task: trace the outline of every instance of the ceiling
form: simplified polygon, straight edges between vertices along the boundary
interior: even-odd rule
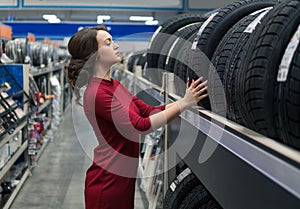
[[[20,9],[22,10],[0,9],[0,21],[7,22],[12,16],[14,21],[47,21],[42,19],[43,14],[54,14],[63,21],[70,22],[92,22],[96,23],[97,17],[99,15],[111,15],[111,22],[129,22],[129,16],[132,15],[148,16],[152,16],[161,23],[168,18],[177,14],[182,13],[177,11],[152,11],[130,10],[126,10],[106,9],[108,10],[100,9],[82,9],[78,10],[72,9],[39,9]]]
[[[111,15],[111,23],[118,23],[122,22],[129,23],[129,15],[148,16],[153,16],[155,20],[158,20],[160,24],[167,19],[181,13],[204,13],[220,7],[234,1],[235,0],[153,0],[96,0],[98,1],[90,0],[71,0],[67,1],[57,0],[13,0],[9,1],[5,0],[0,0],[0,21],[4,22],[11,21],[45,21],[42,16],[45,14],[54,14],[63,22],[83,22],[96,23],[98,15]]]

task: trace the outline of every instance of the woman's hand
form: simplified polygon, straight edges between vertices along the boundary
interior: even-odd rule
[[[189,87],[187,83],[187,87],[186,92],[183,98],[177,101],[167,105],[165,110],[161,112],[151,115],[150,118],[151,126],[152,130],[154,130],[166,124],[170,121],[174,119],[176,117],[183,111],[187,108],[197,104],[199,101],[208,96],[206,92],[207,88],[207,81],[203,82],[202,83],[203,78],[201,77],[195,81],[194,82],[194,79]]]
[[[196,80],[196,81],[193,80],[189,87],[187,82],[187,87],[186,92],[183,98],[184,99],[178,100],[181,108],[185,109],[195,105],[201,100],[208,96],[207,89],[207,85],[208,81],[207,80],[203,82],[202,83],[203,77],[201,77]]]

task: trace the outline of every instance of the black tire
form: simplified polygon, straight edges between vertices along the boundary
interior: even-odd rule
[[[17,58],[16,63],[25,63],[26,56],[28,55],[28,39],[26,38],[18,38],[14,39],[16,49],[14,50],[16,50]]]
[[[199,105],[216,113],[221,115],[225,114],[226,106],[226,102],[225,95],[224,91],[218,92],[219,97],[217,99],[216,97],[212,98],[213,92],[210,91],[215,87],[216,79],[216,74],[213,70],[209,70],[211,66],[210,60],[218,44],[227,31],[231,28],[240,20],[244,17],[260,9],[270,6],[272,6],[278,2],[277,0],[243,0],[232,3],[221,9],[217,12],[212,14],[211,18],[209,18],[204,22],[197,35],[194,41],[196,43],[191,56],[192,58],[189,65],[193,70],[197,70],[196,75],[204,77],[204,80],[209,80],[208,87],[209,99],[208,97],[202,100]],[[212,100],[217,101],[217,104],[211,104]],[[222,81],[217,81],[217,87],[221,82]],[[221,107],[223,103],[225,107]]]
[[[188,76],[190,79],[189,73],[194,71],[190,70],[190,69],[188,65],[190,57],[191,52],[191,48],[193,41],[196,37],[197,31],[195,33],[191,35],[191,37],[187,40],[186,44],[182,46],[176,45],[173,51],[171,52],[177,53],[173,56],[178,57],[180,56],[180,59],[175,59],[170,60],[175,62],[173,63],[171,62],[170,64],[168,63],[166,67],[168,68],[170,66],[168,65],[173,65],[174,77],[174,78],[176,85],[174,85],[176,94],[182,97],[184,96],[186,90],[186,86],[185,84],[187,80]]]
[[[176,31],[175,33],[171,35],[163,46],[161,50],[161,54],[159,55],[158,64],[158,69],[161,69],[166,70],[170,72],[174,72],[174,70],[170,65],[166,68],[166,61],[170,62],[174,63],[175,62],[171,60],[174,59],[180,59],[181,54],[178,57],[178,52],[177,50],[181,48],[187,41],[191,36],[193,34],[198,31],[202,22],[195,22],[197,23],[192,23],[185,26]]]
[[[154,83],[160,86],[162,83],[162,78],[161,73],[162,69],[157,69],[158,67],[158,61],[160,53],[161,50],[164,44],[167,40],[169,36],[169,35],[174,33],[179,29],[187,25],[195,22],[199,22],[203,21],[203,19],[202,15],[196,14],[181,14],[167,20],[161,25],[158,28],[153,35],[147,49],[147,67],[151,69],[153,69],[154,72],[149,73],[149,77],[148,79]]]
[[[300,0],[287,0],[275,6],[274,8],[264,19],[261,26],[254,33],[248,43],[247,48],[246,58],[242,67],[246,71],[240,71],[240,77],[237,88],[240,89],[240,107],[244,108],[242,112],[247,124],[246,125],[260,133],[279,141],[283,141],[279,137],[278,131],[281,130],[276,126],[275,117],[279,114],[278,109],[278,99],[279,84],[276,80],[278,68],[285,50],[292,36],[295,32],[300,22]],[[295,127],[290,127],[297,129],[299,125],[298,123]]]
[[[167,209],[177,209],[186,195],[188,193],[194,188],[198,185],[200,184],[200,182],[197,177],[193,174],[189,168],[186,168],[179,174],[171,184],[168,189],[165,195],[164,204],[163,202],[164,207],[162,208]]]
[[[278,108],[278,117],[276,117],[276,126],[280,130],[279,135],[283,142],[295,148],[300,149],[300,132],[299,128],[300,120],[300,46],[299,41],[290,41],[288,47],[290,48],[285,51],[285,55],[290,52],[291,47],[289,47],[295,43],[299,44],[294,52],[290,54],[292,56],[292,60],[289,66],[286,66],[289,70],[285,81],[279,81],[279,89],[277,98]],[[294,1],[288,4],[289,6],[284,7],[293,7],[293,9],[297,9],[298,14],[300,10],[299,4]],[[298,26],[297,32],[299,37],[300,30]],[[297,40],[296,38],[292,40]]]
[[[127,60],[127,70],[131,72],[133,72],[134,66],[134,62],[135,58],[134,54],[133,54],[129,55],[129,56]]]
[[[260,9],[267,7],[272,6],[279,2],[278,0],[240,0],[242,1],[237,1],[219,10],[219,11],[208,24],[204,29],[202,33],[198,37],[197,47],[210,59],[213,54],[216,47],[219,42],[228,30],[236,23],[244,17]]]
[[[211,59],[214,66],[223,85],[224,90],[227,103],[226,116],[229,119],[240,124],[244,125],[244,124],[240,110],[237,105],[237,99],[235,95],[235,84],[236,74],[237,70],[243,70],[240,68],[241,58],[241,51],[243,51],[245,45],[249,39],[251,33],[256,27],[264,16],[272,9],[272,7],[268,7],[247,16],[242,19],[231,28],[225,35],[220,42],[215,51]],[[219,96],[213,93],[215,98]],[[217,108],[221,110],[221,107]],[[216,87],[212,89],[213,91]]]
[[[130,54],[127,60],[127,70],[131,72],[134,72],[135,66],[138,65],[142,66],[142,69],[145,64],[146,60],[146,55],[143,54],[146,53],[142,51],[138,51],[131,54]]]
[[[139,55],[139,59],[137,63],[137,65],[141,66],[141,67],[143,70],[146,64],[147,58],[146,59],[147,53],[145,52]]]
[[[179,209],[221,209],[221,208],[217,202],[214,199],[201,184],[199,185],[189,192],[182,202],[178,208]]]
[[[278,94],[279,112],[278,117],[276,121],[278,125],[276,126],[280,127],[280,136],[286,144],[290,145],[293,147],[300,149],[300,132],[299,128],[300,120],[300,45],[298,45],[297,53],[295,53],[289,70],[289,74],[286,82],[279,84],[279,90]]]

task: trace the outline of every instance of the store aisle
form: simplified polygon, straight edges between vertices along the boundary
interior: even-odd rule
[[[72,120],[71,108],[68,108],[65,113],[64,118],[58,130],[53,134],[53,138],[46,148],[38,162],[38,165],[33,169],[32,176],[28,178],[11,207],[11,209],[84,209],[84,195],[83,197],[85,173],[91,162],[90,158],[85,153],[76,137]],[[136,205],[135,209],[145,209],[143,202],[145,198],[137,186],[136,192],[135,205]]]

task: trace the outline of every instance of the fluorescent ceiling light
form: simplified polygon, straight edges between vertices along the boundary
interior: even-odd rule
[[[43,17],[43,19],[47,20],[51,19],[55,19],[58,17],[56,15],[50,14],[44,14]]]
[[[97,20],[97,24],[102,24],[103,23],[103,19],[99,18]]]
[[[154,20],[154,18],[149,16],[131,16],[128,18],[132,21],[150,21]]]
[[[107,15],[98,15],[97,17],[97,21],[99,19],[106,20],[110,20],[111,18],[111,16]]]
[[[51,23],[60,23],[62,21],[58,18],[54,18],[56,19],[48,19],[48,22]]]
[[[111,16],[107,15],[98,15],[97,18],[97,22],[98,24],[102,24],[104,21],[102,20],[110,20],[111,18]]]
[[[151,21],[147,21],[146,20],[145,25],[157,25],[159,23],[158,20],[153,20]]]

